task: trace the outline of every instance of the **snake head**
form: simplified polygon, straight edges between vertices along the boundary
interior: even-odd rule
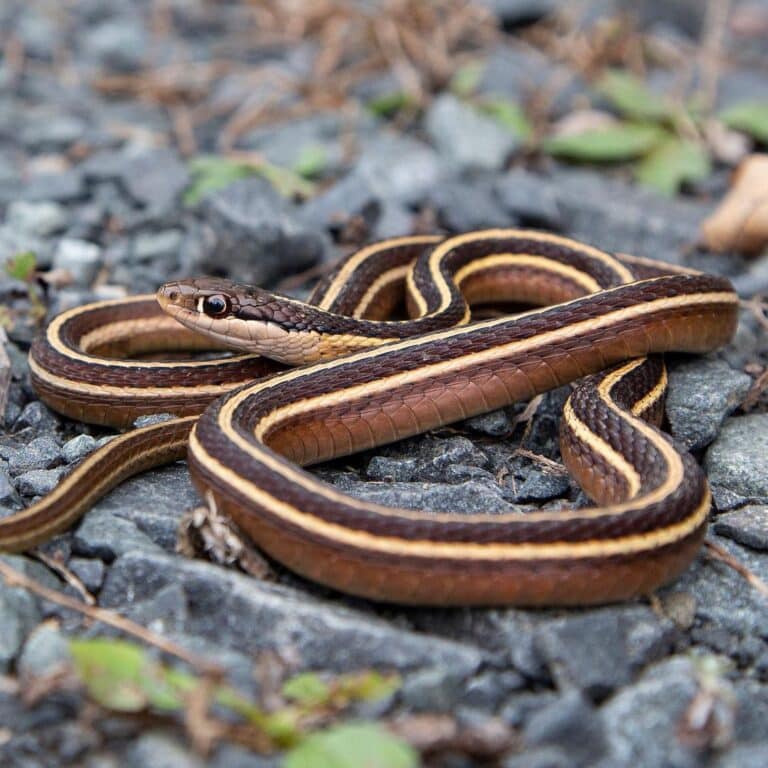
[[[187,327],[234,349],[250,351],[290,365],[299,365],[338,355],[359,345],[355,337],[339,334],[339,323],[343,326],[349,321],[291,298],[262,289],[219,278],[206,278],[188,279],[167,283],[158,290],[157,298],[163,310]],[[339,337],[350,338],[353,345],[339,346]]]

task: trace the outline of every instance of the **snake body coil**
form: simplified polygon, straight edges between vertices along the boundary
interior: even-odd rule
[[[46,499],[0,522],[0,548],[24,549],[66,526],[118,480],[143,468],[182,455],[190,428],[188,456],[195,485],[270,555],[302,575],[344,591],[381,600],[420,604],[586,604],[622,599],[647,592],[675,576],[695,557],[711,505],[706,480],[692,457],[679,454],[659,429],[667,380],[662,363],[648,354],[670,351],[706,352],[726,343],[734,332],[738,302],[727,280],[628,256],[613,256],[565,238],[522,230],[487,230],[444,240],[430,236],[393,239],[353,253],[314,293],[309,305],[226,281],[203,279],[167,284],[158,294],[163,308],[190,330],[159,314],[146,298],[76,309],[55,319],[31,352],[33,383],[47,403],[72,417],[122,426],[141,413],[170,411],[186,417],[123,435],[89,458]],[[509,404],[584,377],[563,411],[561,445],[568,468],[600,507],[499,515],[438,514],[383,507],[348,497],[299,468],[406,437]],[[263,376],[276,367],[250,354],[193,363],[147,363],[104,356],[205,345],[196,330],[221,343],[303,366]],[[470,323],[469,305],[502,300],[548,306],[518,315]],[[406,286],[410,321],[388,321]]]

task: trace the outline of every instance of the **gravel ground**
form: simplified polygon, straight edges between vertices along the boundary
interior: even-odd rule
[[[280,3],[84,0],[64,6],[54,0],[6,0],[0,8],[0,263],[32,251],[44,281],[29,283],[0,271],[0,300],[13,321],[5,347],[12,375],[4,417],[0,416],[0,516],[50,491],[67,469],[99,444],[105,433],[60,418],[39,402],[29,383],[26,355],[43,305],[50,314],[90,301],[152,290],[170,278],[213,272],[301,293],[308,287],[290,276],[323,267],[365,240],[417,231],[454,232],[489,226],[533,226],[560,232],[605,247],[727,273],[746,299],[768,288],[768,254],[747,263],[736,254],[716,255],[695,247],[700,224],[726,190],[730,169],[725,165],[675,199],[641,189],[622,171],[569,166],[527,153],[522,137],[481,112],[434,72],[424,108],[384,119],[379,99],[393,92],[393,74],[376,69],[343,83],[341,74],[323,75],[323,47],[311,36],[283,42],[268,25],[291,21],[268,13]],[[269,651],[292,671],[395,670],[403,686],[379,707],[355,712],[360,718],[447,714],[463,729],[502,728],[515,746],[485,762],[466,749],[431,757],[429,765],[565,768],[572,766],[711,766],[721,768],[768,765],[768,600],[738,572],[705,554],[657,599],[588,610],[404,610],[347,598],[304,582],[276,566],[270,581],[174,553],[181,514],[198,502],[182,463],[132,479],[94,507],[74,529],[45,546],[42,553],[74,573],[98,602],[217,661],[247,690],[254,690],[253,660]],[[64,637],[105,633],[82,617],[0,582],[0,763],[4,766],[200,766],[266,768],[280,761],[223,744],[205,758],[194,752],[177,724],[97,715],[76,689],[21,696],[68,655]],[[545,395],[528,430],[521,429],[518,406],[316,470],[343,491],[378,502],[440,510],[523,511],[579,498],[579,491],[558,468],[557,423],[566,391]],[[709,539],[768,582],[768,417],[764,402],[745,408],[755,378],[768,364],[767,323],[745,307],[736,339],[726,350],[706,358],[672,360],[668,420],[673,437],[701,460],[710,478],[716,507]],[[552,0],[487,0],[489,23],[470,26],[484,66],[473,89],[525,102],[546,90],[548,116],[557,119],[583,100],[587,87],[581,77],[536,47],[535,23],[559,5]],[[730,63],[720,74],[719,100],[768,100],[765,39],[725,37]],[[639,3],[639,23],[668,46],[691,46],[706,24],[703,2]],[[259,156],[284,173],[251,174],[229,166],[226,184],[202,194],[198,156],[236,151],[242,163]],[[573,41],[631,3],[597,0],[583,4]],[[30,556],[2,559],[42,583],[74,593],[45,563]],[[768,13],[768,3],[734,3],[733,13]]]

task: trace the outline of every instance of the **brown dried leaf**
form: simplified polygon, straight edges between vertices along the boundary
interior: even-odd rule
[[[768,154],[752,154],[739,167],[734,177],[731,189],[715,212],[702,223],[702,234],[704,243],[714,251],[734,250],[747,254],[756,254],[768,245]]]

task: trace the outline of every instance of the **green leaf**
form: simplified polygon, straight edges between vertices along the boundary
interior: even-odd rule
[[[291,678],[283,684],[282,693],[285,698],[309,707],[316,707],[321,706],[328,701],[331,692],[329,687],[316,673],[302,673]]]
[[[373,98],[367,104],[367,108],[375,115],[379,117],[386,118],[391,117],[401,111],[407,109],[416,108],[416,101],[406,91],[392,91]]]
[[[593,162],[613,162],[633,159],[645,154],[663,139],[667,134],[656,126],[630,123],[621,123],[614,126],[586,131],[578,134],[550,138],[543,142],[543,149],[551,155],[571,160]]]
[[[677,193],[682,183],[699,181],[708,177],[711,172],[711,161],[709,155],[703,146],[695,142],[674,138],[670,138],[659,145],[638,164],[635,174],[637,181],[645,186],[653,188],[665,195],[671,196]]]
[[[621,114],[632,119],[655,122],[662,121],[670,116],[670,109],[663,99],[654,93],[640,80],[630,73],[623,70],[611,69],[606,71],[596,84],[596,89],[608,98],[611,103]]]
[[[451,79],[450,86],[450,90],[456,95],[462,97],[467,97],[473,94],[477,88],[486,66],[480,61],[474,61],[466,64],[456,70]]]
[[[332,727],[327,730],[314,733],[287,754],[282,768],[418,768],[419,759],[415,751],[408,745],[397,739],[382,728],[371,724],[349,724]]]
[[[252,166],[225,158],[213,156],[202,156],[192,160],[189,165],[189,169],[192,175],[192,182],[185,192],[183,200],[185,205],[192,206],[197,204],[209,193],[226,187],[238,180],[256,174],[256,169]]]
[[[316,188],[314,184],[302,178],[289,169],[267,163],[265,163],[256,169],[256,172],[271,182],[281,195],[291,198],[298,197],[306,198],[311,197],[314,193]]]
[[[375,671],[367,671],[359,673],[348,674],[338,680],[338,688],[342,695],[352,700],[375,701],[386,697],[397,691],[401,684],[401,679],[397,674],[385,675]]]
[[[33,276],[36,270],[36,255],[32,252],[24,252],[16,255],[6,263],[5,269],[8,275],[15,279],[23,281],[29,281]]]
[[[513,134],[524,140],[529,139],[533,133],[532,127],[520,105],[513,101],[501,98],[495,98],[482,101],[479,108],[490,116]]]
[[[295,172],[301,177],[305,179],[310,179],[319,177],[327,167],[328,161],[327,153],[324,147],[317,145],[310,145],[304,147],[300,152],[294,167]]]
[[[151,705],[161,709],[172,710],[180,708],[183,703],[176,688],[166,677],[162,666],[150,659],[143,648],[123,641],[104,639],[70,641],[69,648],[77,671],[92,698],[104,707],[120,712],[138,712]]]
[[[762,143],[768,144],[768,102],[741,102],[723,111],[719,116],[725,125],[731,128],[748,134]]]

